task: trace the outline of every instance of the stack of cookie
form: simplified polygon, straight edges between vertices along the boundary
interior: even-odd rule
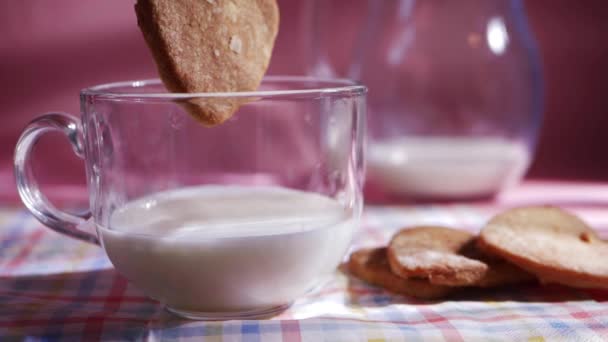
[[[352,252],[348,264],[348,269],[354,275],[368,282],[396,293],[427,299],[444,297],[463,287],[479,287],[484,288],[511,285],[538,280],[543,283],[557,283],[573,287],[608,288],[608,244],[600,239],[591,227],[575,216],[555,207],[529,207],[514,209],[501,213],[488,222],[478,236],[457,229],[429,226],[405,228],[395,234],[387,247],[364,249]]]

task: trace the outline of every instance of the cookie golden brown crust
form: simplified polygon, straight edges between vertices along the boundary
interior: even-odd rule
[[[608,288],[608,243],[601,240],[587,224],[575,216],[557,208],[551,207],[528,207],[514,209],[501,213],[490,220],[482,230],[478,242],[478,246],[488,253],[497,255],[536,275],[541,282],[556,283],[574,287]]]
[[[348,270],[355,276],[371,284],[382,287],[388,291],[396,293],[424,299],[434,299],[444,297],[452,292],[454,288],[430,284],[427,280],[409,279],[404,279],[397,276],[392,273],[389,266],[386,254],[387,248],[370,248],[355,251],[350,256],[348,263]]]
[[[388,248],[388,258],[392,272],[403,278],[419,277],[427,279],[433,284],[455,286],[468,286],[478,283],[484,276],[488,268],[486,264],[478,260],[472,259],[462,255],[462,251],[469,248],[474,240],[475,236],[465,231],[441,227],[426,226],[403,229],[393,236]]]
[[[252,91],[257,89],[267,69],[278,30],[279,14],[276,0],[138,0],[135,6],[138,24],[155,59],[162,81],[170,91],[190,93]],[[204,124],[211,125],[219,124],[230,118],[242,101],[223,99],[195,99],[186,103],[187,110]]]

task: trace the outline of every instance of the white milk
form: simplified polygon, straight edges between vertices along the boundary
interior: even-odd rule
[[[166,192],[132,202],[115,212],[111,217],[109,229],[100,227],[99,231],[106,251],[115,267],[135,285],[148,295],[178,310],[205,312],[222,312],[252,310],[286,304],[316,286],[323,277],[333,271],[346,251],[358,221],[356,213],[347,210],[335,200],[316,194],[275,187],[201,186]]]
[[[370,142],[367,162],[369,179],[392,193],[420,197],[460,198],[491,195],[503,187],[519,180],[529,163],[530,156],[528,150],[523,144],[499,139],[487,138],[444,138],[428,137],[426,138],[403,138],[380,142]]]

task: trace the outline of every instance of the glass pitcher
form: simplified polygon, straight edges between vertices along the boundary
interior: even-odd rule
[[[345,77],[357,80],[369,87],[368,110],[367,197],[373,199],[394,195],[401,197],[432,199],[466,199],[490,197],[522,177],[530,163],[541,121],[543,88],[540,63],[535,42],[529,29],[522,0],[313,0],[305,5],[307,29],[308,73],[317,76]]]

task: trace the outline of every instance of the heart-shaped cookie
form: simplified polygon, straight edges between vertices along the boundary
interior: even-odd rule
[[[474,240],[475,236],[465,231],[442,227],[428,226],[423,226],[403,229],[393,236],[388,248],[388,256],[391,268],[394,273],[404,278],[419,277],[429,279],[430,283],[455,286],[470,285],[479,281],[487,271],[488,267],[485,263],[462,255],[461,251],[471,244]]]
[[[432,226],[422,226],[402,229],[393,236],[388,248],[388,259],[393,273],[404,278],[420,278],[427,279],[431,284],[449,286],[495,287],[525,282],[534,279],[531,275],[518,267],[502,260],[483,253],[476,247],[476,236],[466,231],[444,227]]]
[[[351,274],[373,285],[382,287],[393,293],[402,294],[414,297],[426,299],[432,299],[444,297],[453,291],[453,289],[445,286],[430,284],[428,280],[420,279],[404,279],[392,273],[388,261],[386,253],[386,248],[369,248],[355,251],[350,256],[348,263],[348,268]]]
[[[252,91],[257,89],[267,69],[278,30],[279,14],[276,0],[138,0],[135,6],[139,26],[154,57],[163,83],[171,92],[191,93],[229,92]],[[229,119],[238,108],[242,101],[236,99],[216,98],[196,98],[188,101],[185,105],[189,113],[207,125],[216,125]]]

